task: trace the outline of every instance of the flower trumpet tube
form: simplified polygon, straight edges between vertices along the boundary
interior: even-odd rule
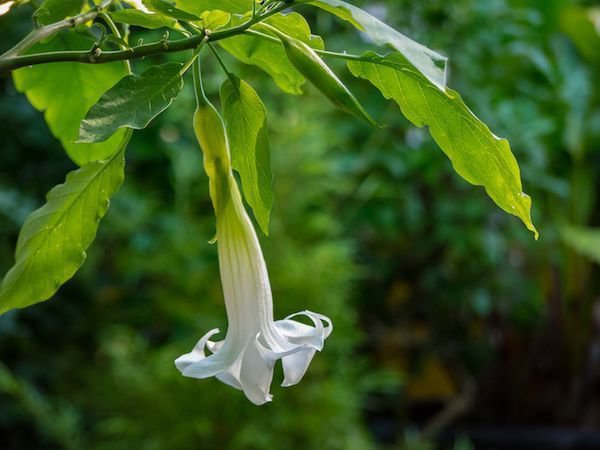
[[[274,321],[272,296],[267,269],[256,233],[243,204],[240,192],[232,172],[227,137],[222,119],[203,94],[201,87],[198,64],[194,66],[198,104],[194,119],[194,129],[204,155],[204,166],[210,181],[210,192],[217,219],[217,241],[220,271],[228,322],[228,328],[224,340],[216,342],[210,339],[220,331],[214,328],[202,337],[192,351],[179,357],[174,363],[184,376],[203,379],[215,376],[219,380],[244,392],[248,399],[258,405],[271,401],[270,387],[275,363],[281,358],[284,372],[283,386],[290,386],[299,382],[306,371],[316,351],[320,351],[332,330],[332,323],[328,317],[308,311],[298,313],[279,321]],[[293,319],[300,315],[306,316],[313,325],[308,325]]]

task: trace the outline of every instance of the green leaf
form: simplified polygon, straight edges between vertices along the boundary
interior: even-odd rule
[[[398,53],[382,56],[369,52],[362,56],[365,61],[348,61],[348,67],[355,76],[368,80],[379,89],[387,99],[393,99],[400,107],[403,113],[411,122],[420,127],[429,126],[431,135],[450,159],[456,172],[472,184],[484,186],[488,194],[498,206],[509,213],[518,216],[537,237],[537,232],[531,220],[531,199],[522,190],[519,167],[507,140],[498,138],[470,110],[465,104],[458,93],[449,89],[443,92],[417,71]]]
[[[36,18],[40,25],[47,25],[78,14],[81,10],[83,4],[83,0],[44,0],[41,4],[39,8],[35,11],[33,16]]]
[[[446,85],[446,66],[447,58],[416,42],[395,30],[375,17],[365,11],[342,0],[306,0],[311,4],[327,11],[349,22],[361,31],[365,32],[373,41],[377,45],[390,47],[402,54],[406,60],[425,76],[431,83],[443,91]]]
[[[61,143],[72,160],[80,166],[92,161],[103,160],[112,154],[124,137],[124,130],[107,141],[99,144],[78,144],[74,143],[78,135],[79,125],[89,108],[98,101],[101,95],[114,85],[117,81],[128,73],[123,63],[112,63],[97,65],[91,65],[75,63],[53,63],[19,69],[12,73],[17,90],[24,93],[35,108],[45,112],[44,117],[52,133]],[[91,39],[74,33],[63,33],[58,37],[47,43],[34,46],[32,52],[70,50],[89,50],[95,42]]]
[[[241,14],[252,10],[252,0],[176,0],[175,2],[176,6],[182,10],[190,13],[199,16],[206,11],[217,10],[232,13]]]
[[[174,28],[177,24],[177,20],[159,13],[147,13],[143,11],[134,9],[125,9],[111,12],[110,15],[113,20],[118,23],[123,23],[150,29],[157,29],[165,27],[168,28]]]
[[[304,83],[305,79],[289,60],[281,43],[274,42],[250,35],[239,35],[218,42],[229,53],[243,63],[254,65],[268,73],[282,90],[288,93],[298,95],[302,93],[301,87]],[[323,49],[323,43],[322,39],[311,34],[310,28],[304,17],[296,13],[285,14],[277,14],[269,18],[265,22],[292,37],[303,42],[316,49]],[[233,17],[231,25],[234,26],[244,21],[242,17]]]
[[[124,151],[132,132],[128,131],[121,142],[120,147],[109,159],[90,163],[67,175],[65,183],[57,186],[48,193],[46,204],[28,217],[19,236],[15,256],[16,262],[4,279],[0,287],[0,314],[14,308],[22,308],[49,299],[61,285],[71,278],[82,265],[86,257],[86,251],[95,238],[99,222],[105,214],[109,205],[109,199],[120,189],[124,176]]]
[[[161,14],[178,20],[189,21],[195,21],[199,20],[199,17],[177,8],[174,3],[163,0],[142,0],[142,3],[150,10]]]
[[[251,86],[233,75],[225,81],[221,88],[221,99],[228,137],[230,144],[233,168],[240,174],[242,187],[246,200],[250,205],[259,224],[264,233],[268,236],[269,219],[273,201],[272,180],[266,109],[259,96]]]
[[[140,75],[132,74],[122,79],[102,96],[97,103],[92,106],[81,123],[78,142],[102,142],[108,138],[120,128],[126,127],[136,129],[143,129],[158,115],[170,106],[183,87],[183,80],[180,72],[183,64],[171,62],[157,66],[153,66]]]
[[[207,11],[201,14],[201,18],[202,26],[206,29],[214,31],[219,29],[227,25],[230,21],[231,15],[226,12],[216,10],[214,11]]]
[[[600,229],[596,228],[590,228],[574,226],[562,226],[559,231],[563,241],[577,253],[588,258],[597,263],[600,264]]]

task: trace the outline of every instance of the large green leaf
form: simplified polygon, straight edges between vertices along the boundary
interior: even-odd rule
[[[282,90],[288,93],[297,95],[302,93],[301,87],[306,80],[289,61],[283,47],[279,42],[275,42],[249,35],[239,35],[218,42],[224,49],[239,60],[247,64],[255,65],[268,73]],[[304,17],[296,13],[285,14],[277,14],[264,21],[291,37],[299,40],[316,49],[324,49],[324,44],[320,37],[312,35],[310,28]],[[234,16],[232,26],[240,23],[245,19]]]
[[[380,20],[365,11],[342,0],[302,0],[325,10],[351,23],[360,30],[366,33],[376,45],[388,46],[399,52],[434,85],[444,91],[446,84],[446,64],[447,58],[416,42],[395,30]]]
[[[60,286],[72,277],[83,263],[86,257],[86,250],[95,238],[99,222],[108,209],[109,200],[121,185],[124,177],[124,151],[132,132],[128,130],[119,147],[108,160],[92,162],[67,175],[65,183],[57,186],[48,193],[46,204],[28,217],[20,233],[15,256],[16,262],[4,279],[0,287],[0,314],[14,308],[22,308],[48,299],[58,290]]]
[[[35,108],[45,112],[45,119],[53,135],[60,140],[71,159],[80,166],[92,161],[105,159],[112,154],[122,140],[125,132],[121,131],[107,141],[99,144],[76,144],[80,122],[90,107],[97,102],[101,95],[128,73],[125,66],[119,62],[99,65],[90,65],[75,63],[53,63],[23,68],[13,72],[16,88],[24,93]],[[91,48],[94,43],[93,39],[73,33],[62,33],[61,35],[47,43],[34,46],[31,51],[85,50]]]
[[[256,92],[249,84],[232,75],[225,81],[221,88],[221,100],[231,151],[233,168],[240,174],[241,182],[245,198],[252,208],[255,216],[263,232],[268,235],[269,219],[273,201],[272,180],[266,110],[265,106]]]
[[[140,75],[132,74],[122,79],[101,97],[98,102],[91,107],[81,124],[78,142],[101,142],[107,139],[120,128],[127,127],[135,129],[143,129],[158,115],[171,105],[183,86],[183,80],[180,72],[183,64],[171,62],[151,67]]]
[[[531,220],[531,199],[522,190],[519,167],[507,140],[498,138],[471,111],[465,104],[458,93],[449,89],[443,92],[417,71],[398,53],[382,56],[369,52],[363,55],[364,61],[348,61],[349,70],[355,75],[368,80],[378,88],[387,99],[393,99],[400,107],[404,115],[418,127],[428,126],[433,137],[452,162],[454,169],[471,184],[484,186],[489,196],[504,210],[519,217],[537,237],[537,232]]]
[[[111,12],[110,15],[113,20],[118,23],[123,23],[143,27],[149,29],[156,29],[165,27],[170,28],[176,27],[177,21],[171,17],[158,13],[148,13],[140,10],[132,9],[124,9]]]
[[[252,10],[252,0],[176,0],[175,2],[176,6],[182,10],[198,16],[200,16],[203,12],[213,10],[219,10],[231,13],[241,14]]]

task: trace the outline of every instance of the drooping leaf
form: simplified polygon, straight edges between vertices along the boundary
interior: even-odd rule
[[[218,42],[222,47],[233,56],[244,63],[254,65],[268,73],[282,90],[288,93],[298,95],[302,93],[301,87],[306,80],[289,61],[281,44],[250,35],[239,35]],[[316,49],[323,49],[323,42],[320,37],[312,35],[310,28],[304,17],[296,13],[285,14],[277,14],[264,21],[295,39],[299,40]],[[245,19],[235,16],[232,20],[232,26],[241,23]]]
[[[198,16],[207,11],[218,10],[230,13],[242,14],[252,10],[252,0],[176,0],[175,2],[176,6],[182,10]]]
[[[132,74],[122,79],[102,96],[97,103],[92,106],[81,123],[78,142],[101,142],[109,137],[119,129],[125,127],[136,129],[143,129],[158,115],[171,105],[183,86],[183,81],[180,71],[183,66],[179,63],[170,62],[157,66],[153,66],[140,75]]]
[[[402,54],[406,60],[427,78],[431,83],[443,91],[446,85],[446,64],[447,58],[414,41],[365,11],[342,0],[304,0],[349,22],[369,36],[375,44],[390,47]]]
[[[65,18],[73,16],[77,14],[81,11],[83,4],[83,0],[44,0],[38,9],[34,12],[34,16],[41,25],[45,25],[59,21]]]
[[[522,190],[519,167],[507,140],[498,138],[471,111],[465,104],[458,93],[449,89],[443,92],[416,70],[398,53],[382,56],[369,52],[363,55],[364,61],[348,61],[348,67],[355,76],[368,80],[381,91],[387,99],[393,99],[400,107],[403,113],[411,122],[420,127],[428,125],[433,138],[450,159],[456,172],[470,183],[483,186],[494,202],[504,210],[520,218],[528,228],[537,236],[537,232],[531,220],[531,199]]]
[[[240,175],[243,192],[246,200],[250,205],[259,224],[264,233],[268,235],[269,219],[273,201],[272,180],[266,110],[265,106],[256,92],[249,84],[233,75],[221,86],[221,99],[231,151],[232,161],[232,166]]]
[[[132,132],[127,131],[118,149],[107,160],[92,162],[68,174],[64,183],[53,188],[48,194],[46,204],[28,217],[19,236],[15,257],[16,261],[0,285],[0,314],[14,308],[22,308],[48,299],[58,290],[61,285],[71,278],[82,265],[86,257],[86,250],[95,238],[99,222],[105,214],[109,205],[109,200],[120,188],[124,175],[124,151]]]
[[[149,29],[156,29],[165,27],[168,28],[174,28],[177,24],[177,20],[159,13],[148,13],[140,10],[132,9],[124,9],[124,10],[111,11],[110,15],[113,20],[118,23],[123,23],[131,25],[143,27]]]
[[[73,63],[53,63],[23,68],[12,72],[16,88],[25,94],[30,102],[36,109],[45,112],[44,117],[52,133],[61,143],[72,160],[80,166],[92,161],[105,159],[112,154],[124,137],[124,131],[120,132],[105,142],[97,144],[75,144],[78,135],[79,125],[89,108],[98,101],[99,97],[128,73],[123,63],[116,63],[92,65]],[[35,52],[67,50],[89,50],[94,43],[93,39],[74,33],[65,33],[47,43],[34,46],[31,51]]]
[[[313,49],[303,42],[290,37],[277,29],[268,25],[260,24],[268,30],[274,33],[282,42],[288,59],[301,74],[308,80],[336,106],[347,113],[355,116],[374,126],[378,126],[355,97],[345,85]]]

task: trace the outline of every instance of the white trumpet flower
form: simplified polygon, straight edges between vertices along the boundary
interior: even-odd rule
[[[205,334],[190,353],[184,354],[174,362],[184,376],[202,379],[214,376],[221,381],[244,392],[247,398],[257,406],[273,400],[270,391],[274,366],[277,360],[282,359],[284,378],[282,386],[290,386],[298,383],[306,371],[316,351],[320,351],[332,330],[332,323],[328,317],[308,311],[298,313],[278,321],[274,320],[271,288],[266,266],[256,233],[243,204],[239,190],[229,164],[229,157],[226,137],[220,141],[222,151],[215,151],[215,140],[204,139],[204,131],[215,133],[215,121],[205,130],[196,118],[196,132],[204,151],[205,168],[210,177],[212,198],[217,217],[217,240],[220,271],[228,322],[228,329],[224,340],[215,343],[209,339],[220,331],[214,328]],[[293,319],[301,314],[307,317],[314,323],[310,326]],[[217,112],[207,106],[201,112],[205,118]],[[210,144],[212,153],[205,151]],[[212,353],[207,356],[205,349]]]

